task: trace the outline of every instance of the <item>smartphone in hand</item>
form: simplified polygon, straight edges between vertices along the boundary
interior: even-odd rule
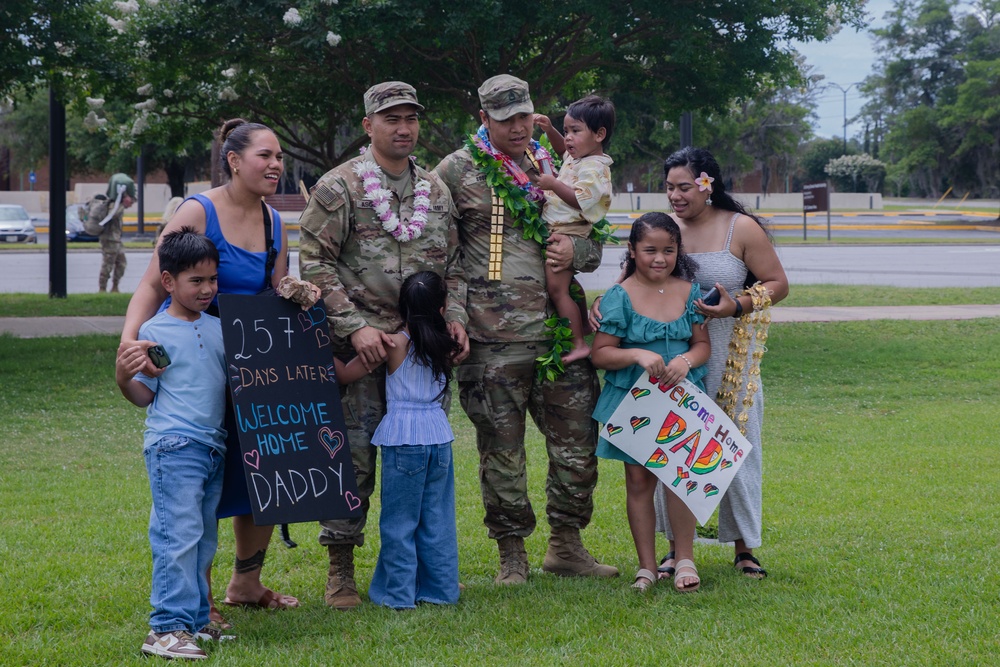
[[[719,291],[715,286],[711,290],[702,297],[702,301],[707,305],[711,306],[715,306],[719,304],[721,299],[721,295]]]
[[[170,359],[164,348],[160,345],[156,345],[148,348],[148,355],[156,368],[162,369],[167,367],[170,363]]]

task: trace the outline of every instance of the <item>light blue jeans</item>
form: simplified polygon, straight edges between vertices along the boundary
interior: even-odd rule
[[[207,571],[216,553],[218,538],[216,510],[222,490],[224,453],[198,442],[183,437],[167,436],[144,449],[144,453],[152,498],[149,527],[149,538],[153,561],[152,575],[150,627],[156,634],[184,630],[195,633],[208,624],[209,615]]]
[[[381,547],[369,590],[369,598],[374,603],[397,609],[415,608],[416,603],[455,604],[459,599],[458,553],[454,477],[451,443],[425,446],[382,446],[381,506],[380,527]]]

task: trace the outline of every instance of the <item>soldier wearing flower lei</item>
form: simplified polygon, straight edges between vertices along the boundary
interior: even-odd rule
[[[466,306],[471,357],[457,370],[462,405],[476,428],[480,462],[480,479],[489,536],[498,542],[501,564],[495,581],[504,584],[524,583],[530,570],[523,540],[535,529],[535,516],[526,487],[524,435],[528,412],[545,438],[550,471],[546,483],[546,511],[552,532],[542,569],[564,576],[617,576],[617,569],[598,563],[581,542],[580,531],[588,525],[593,510],[592,495],[597,482],[596,435],[591,415],[599,390],[595,370],[587,358],[572,363],[555,379],[537,378],[534,361],[547,347],[546,321],[552,311],[545,289],[545,262],[590,272],[600,265],[601,245],[591,240],[552,235],[543,249],[544,231],[538,227],[540,193],[531,180],[539,174],[537,159],[544,156],[532,140],[533,110],[527,83],[507,74],[488,79],[479,89],[481,128],[464,147],[446,157],[434,171],[451,191],[458,211],[463,261],[468,288]]]
[[[364,94],[365,115],[362,124],[372,143],[359,156],[329,171],[318,182],[300,219],[300,275],[321,288],[329,319],[334,354],[343,359],[358,355],[370,375],[342,389],[342,401],[363,512],[360,519],[321,522],[320,543],[328,548],[330,564],[325,597],[328,606],[350,610],[361,602],[354,579],[353,548],[363,545],[369,499],[375,488],[376,450],[370,439],[386,411],[384,384],[386,348],[392,345],[389,335],[402,327],[397,298],[404,278],[427,269],[445,277],[449,287],[448,328],[467,354],[468,342],[465,332],[465,281],[458,255],[459,245],[454,206],[449,192],[438,177],[421,168],[410,158],[418,137],[420,105],[413,87],[399,81],[376,84]]]

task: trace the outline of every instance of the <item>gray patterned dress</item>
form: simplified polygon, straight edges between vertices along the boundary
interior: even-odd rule
[[[720,503],[719,512],[719,542],[731,542],[741,538],[750,549],[761,546],[762,500],[762,467],[761,432],[764,403],[762,382],[749,411],[745,434],[753,447]],[[742,289],[748,271],[744,262],[730,252],[733,230],[738,214],[734,214],[724,247],[719,251],[689,254],[699,265],[694,279],[706,292],[720,282],[731,295]],[[721,383],[734,323],[732,318],[710,319],[708,327],[711,343],[711,356],[707,364],[708,372],[704,379],[708,395],[714,399]],[[655,492],[656,530],[664,533],[668,539],[673,539],[666,513],[666,488],[661,482]],[[737,398],[737,409],[741,408],[744,395],[742,391]]]

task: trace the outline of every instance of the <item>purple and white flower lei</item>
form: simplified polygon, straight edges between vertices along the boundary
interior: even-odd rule
[[[426,180],[417,180],[414,190],[414,207],[413,216],[409,223],[401,224],[398,215],[391,208],[392,192],[382,186],[382,171],[375,161],[363,160],[353,167],[354,173],[362,178],[366,201],[372,202],[375,211],[382,224],[383,228],[401,243],[409,241],[419,237],[426,225],[430,206],[430,183]]]

